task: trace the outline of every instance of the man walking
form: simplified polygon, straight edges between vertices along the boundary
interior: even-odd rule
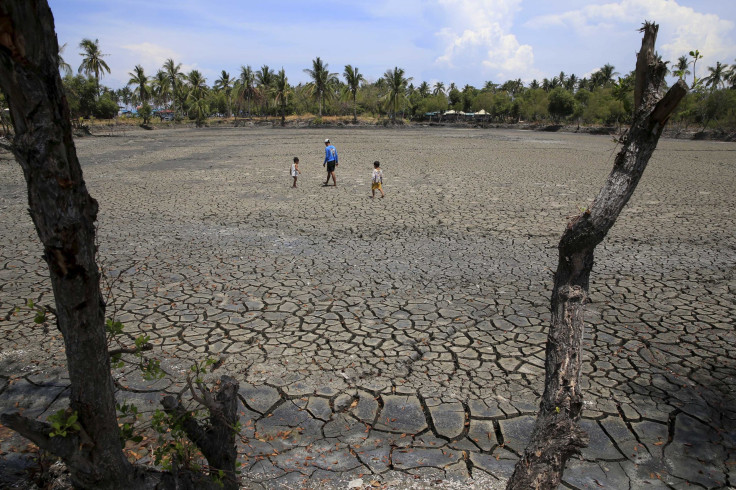
[[[335,170],[338,164],[338,158],[337,151],[334,145],[331,144],[329,139],[325,139],[325,158],[323,166],[326,166],[327,173],[327,177],[326,181],[323,185],[325,186],[329,185],[330,176],[332,177],[333,185],[336,186]]]

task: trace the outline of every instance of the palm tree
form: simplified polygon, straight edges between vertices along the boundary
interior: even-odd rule
[[[94,74],[96,82],[97,93],[99,93],[99,80],[106,70],[110,74],[110,68],[102,58],[108,55],[100,53],[99,42],[96,38],[94,42],[86,38],[81,41],[79,47],[84,51],[79,55],[83,56],[82,62],[78,69],[78,74],[83,72],[88,76]]]
[[[693,67],[693,80],[692,89],[698,88],[697,87],[697,81],[695,68],[697,61],[703,57],[704,56],[699,53],[699,50],[695,49],[697,50],[690,51],[689,54],[693,59],[692,63]]]
[[[509,80],[503,83],[500,87],[501,90],[506,92],[513,97],[519,94],[523,89],[523,83],[521,79],[517,79],[515,80]]]
[[[265,102],[265,106],[267,110],[270,97],[271,87],[274,81],[274,72],[267,65],[263,65],[255,75],[255,79],[261,96]]]
[[[540,88],[540,86],[539,82],[535,79],[533,79],[529,86],[530,89],[536,89]]]
[[[623,78],[619,77],[616,83],[615,81],[612,87],[611,93],[616,100],[623,103],[628,95],[630,94],[633,88],[634,79],[628,76]]]
[[[189,90],[187,98],[188,112],[194,115],[197,127],[201,126],[205,121],[209,111],[209,108],[205,98],[208,88],[206,84],[206,80],[198,70],[192,70],[187,76]]]
[[[736,64],[730,66],[730,68],[727,74],[727,79],[728,83],[730,83],[732,89],[736,89]]]
[[[310,75],[312,81],[309,85],[309,89],[312,94],[312,96],[318,98],[319,108],[319,116],[322,117],[323,100],[327,94],[329,97],[330,92],[329,90],[338,82],[336,73],[330,73],[328,70],[328,64],[323,62],[320,57],[318,57],[312,61],[312,69],[305,69],[304,72]]]
[[[578,82],[578,78],[575,74],[571,74],[567,79],[564,84],[566,89],[571,92],[571,93],[575,91],[576,86]]]
[[[406,92],[407,84],[413,79],[410,77],[405,79],[405,71],[400,68],[396,67],[392,70],[390,69],[386,71],[383,77],[386,81],[389,91],[386,95],[386,99],[388,108],[393,109],[392,120],[395,124],[396,119],[396,114],[398,111],[399,102],[406,98]]]
[[[131,104],[133,94],[128,86],[125,86],[118,90],[118,98],[123,105],[127,107]]]
[[[71,76],[72,72],[71,66],[63,60],[62,54],[67,45],[66,43],[59,47],[58,56],[58,64],[59,70],[67,76]]]
[[[430,92],[430,88],[429,84],[425,81],[424,81],[418,86],[417,91],[422,98],[425,98],[429,96]]]
[[[166,72],[162,70],[158,70],[156,74],[151,81],[151,91],[157,105],[162,106],[166,106],[171,96],[171,87],[169,78]]]
[[[433,91],[433,95],[439,95],[440,93],[444,94],[445,90],[445,86],[443,82],[439,81],[435,83]]]
[[[184,75],[183,78],[175,80],[176,86],[173,91],[173,98],[177,105],[181,110],[183,116],[188,116],[189,112],[187,108],[187,103],[191,89]]]
[[[343,75],[346,81],[347,88],[348,92],[352,94],[354,115],[353,122],[357,123],[357,102],[356,104],[357,91],[360,85],[360,82],[364,80],[363,75],[359,73],[358,68],[346,64]]]
[[[227,103],[228,117],[232,116],[231,103],[231,96],[233,85],[233,79],[231,79],[229,74],[225,70],[221,70],[221,75],[219,79],[215,81],[213,88],[218,91],[223,90],[225,93]]]
[[[138,97],[142,105],[143,104],[147,103],[150,96],[150,88],[148,85],[148,77],[145,75],[144,70],[141,65],[136,65],[133,72],[129,72],[130,79],[127,85],[132,85],[136,86],[134,92]]]
[[[204,76],[197,69],[189,71],[191,72],[186,76],[190,89],[190,93],[189,95],[195,98],[201,98],[205,96],[207,92],[208,88],[206,84],[206,80]]]
[[[488,92],[495,93],[498,87],[498,84],[493,82],[489,80],[485,82],[482,89],[480,90],[483,92]]]
[[[279,105],[281,109],[281,126],[285,126],[285,113],[288,95],[292,94],[283,67],[277,74],[274,79],[273,84],[271,89],[275,103]]]
[[[618,72],[615,72],[615,67],[608,63],[599,69],[600,75],[600,81],[604,87],[614,82],[614,76],[618,75]]]
[[[596,87],[604,87],[609,85],[614,82],[614,76],[619,74],[613,70],[615,70],[614,66],[610,64],[605,64],[605,65],[593,73],[591,75],[590,82],[591,90]]]
[[[706,76],[703,80],[706,86],[710,86],[712,92],[716,89],[723,85],[725,81],[728,76],[728,65],[722,64],[721,62],[717,62],[715,67],[707,67],[707,68],[711,75]]]
[[[691,73],[689,69],[688,70],[689,64],[689,60],[688,62],[687,56],[683,55],[678,58],[678,62],[675,66],[674,75],[678,77],[682,81],[687,75]]]
[[[181,63],[175,63],[173,59],[169,58],[164,62],[163,69],[168,76],[170,89],[172,92],[173,109],[176,114],[177,108],[176,104],[178,92],[183,84],[182,84],[184,76],[180,71],[181,67]]]
[[[238,88],[237,92],[239,100],[246,99],[247,101],[247,112],[250,117],[251,109],[251,100],[254,94],[255,75],[251,67],[249,66],[241,66],[241,72],[238,81]]]

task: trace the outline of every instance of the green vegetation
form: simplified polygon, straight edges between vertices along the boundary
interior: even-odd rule
[[[161,110],[171,110],[177,121],[192,120],[199,126],[214,123],[213,117],[225,118],[278,117],[283,125],[289,119],[304,117],[316,125],[336,117],[352,116],[353,123],[361,119],[374,121],[427,120],[430,112],[434,121],[440,117],[445,121],[469,119],[464,113],[482,113],[471,120],[489,123],[515,123],[595,125],[618,127],[631,121],[633,108],[633,72],[620,75],[612,64],[605,64],[586,79],[562,72],[556,76],[526,83],[519,79],[498,83],[488,81],[480,88],[452,83],[420,81],[416,87],[400,66],[389,69],[376,81],[368,81],[355,65],[345,65],[341,78],[329,71],[327,63],[319,57],[312,60],[310,68],[304,69],[311,79],[307,84],[290,85],[283,69],[276,73],[267,64],[256,70],[244,64],[237,79],[224,70],[211,86],[197,69],[187,74],[181,73],[181,64],[170,59],[150,78],[139,64],[130,72],[128,86],[112,90],[99,84],[100,77],[108,70],[97,40],[84,39],[80,44],[84,58],[78,71],[86,75],[73,76],[59,53],[59,68],[66,75],[63,80],[72,117],[106,119],[113,117],[119,108],[135,109],[146,125]],[[692,83],[690,91],[672,117],[675,128],[696,131],[711,129],[736,130],[736,65],[719,62],[707,68],[707,76],[695,78],[695,65],[704,56],[696,49],[670,63],[672,77]],[[449,109],[461,114],[442,116]]]

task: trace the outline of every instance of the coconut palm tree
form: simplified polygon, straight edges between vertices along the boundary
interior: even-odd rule
[[[188,116],[189,112],[187,106],[191,89],[186,78],[176,79],[176,86],[173,92],[173,99],[181,111],[183,116]]]
[[[190,96],[196,98],[201,98],[205,96],[208,90],[205,77],[197,70],[195,69],[190,71],[190,73],[186,75],[187,82],[190,89]]]
[[[128,86],[125,86],[118,90],[117,96],[120,102],[127,107],[131,105],[132,99],[133,94]]]
[[[244,97],[247,101],[247,112],[250,117],[251,109],[251,99],[253,98],[255,89],[254,85],[255,81],[255,75],[251,67],[249,66],[241,66],[241,72],[238,81],[238,85],[237,92],[238,100],[242,100]]]
[[[710,86],[711,93],[725,84],[726,79],[728,75],[728,65],[722,64],[721,62],[717,62],[715,67],[707,67],[710,74],[703,79],[706,86]]]
[[[97,94],[99,94],[99,78],[104,75],[104,72],[110,73],[110,68],[102,58],[108,55],[100,53],[99,42],[96,38],[94,42],[86,38],[81,41],[79,47],[84,51],[79,54],[83,57],[82,62],[78,69],[78,73],[83,73],[88,76],[94,74],[96,82]]]
[[[689,52],[689,56],[693,58],[692,64],[693,66],[692,75],[693,73],[693,80],[692,89],[696,89],[697,87],[697,80],[695,68],[696,64],[698,60],[703,58],[703,54],[702,56],[699,52],[700,51],[696,49]]]
[[[285,113],[288,96],[291,94],[291,89],[288,83],[288,81],[283,68],[275,75],[271,89],[273,97],[275,103],[279,105],[281,109],[281,126],[285,126]]]
[[[480,90],[483,92],[488,92],[495,93],[496,89],[498,88],[498,84],[493,82],[489,80],[485,82],[482,89]]]
[[[312,69],[306,69],[303,71],[311,76],[312,80],[308,86],[313,97],[317,98],[319,106],[319,116],[322,117],[323,99],[331,94],[331,90],[338,81],[336,73],[330,73],[328,70],[328,64],[323,62],[319,56],[312,61]]]
[[[128,85],[135,85],[134,92],[142,104],[147,103],[149,98],[150,98],[151,92],[148,82],[148,78],[145,74],[142,65],[136,65],[133,72],[129,72],[130,79]]]
[[[618,72],[615,72],[615,67],[607,62],[603,67],[601,67],[599,71],[601,75],[600,76],[600,81],[603,87],[612,84],[614,81],[614,76],[618,75]]]
[[[736,64],[733,64],[728,71],[727,78],[727,82],[731,84],[731,89],[736,89]]]
[[[151,92],[157,105],[162,106],[166,106],[171,96],[171,87],[169,78],[166,72],[162,70],[158,70],[156,74],[151,81]]]
[[[223,91],[225,94],[227,105],[228,114],[227,117],[229,117],[232,115],[231,102],[231,96],[233,85],[234,80],[230,78],[230,75],[225,70],[221,70],[221,75],[219,79],[214,82],[213,88],[217,91]]]
[[[169,84],[171,92],[173,109],[176,114],[177,111],[177,99],[178,91],[183,85],[184,74],[180,72],[181,67],[181,63],[175,63],[173,59],[169,57],[165,62],[162,68],[166,74],[169,80]]]
[[[58,56],[58,64],[59,70],[67,76],[71,76],[72,72],[71,66],[63,60],[62,54],[67,45],[66,43],[59,47]]]
[[[634,79],[628,76],[623,78],[619,77],[617,81],[612,86],[611,93],[615,99],[623,103],[627,97],[633,89]]]
[[[425,98],[429,96],[430,92],[430,88],[429,84],[425,81],[424,81],[418,86],[417,91],[422,98]]]
[[[503,83],[500,87],[501,90],[506,92],[513,97],[519,94],[524,88],[523,83],[521,79],[517,79],[515,80],[509,80]]]
[[[444,94],[445,90],[445,86],[443,82],[439,81],[435,83],[433,90],[433,95],[435,95]]]
[[[572,93],[573,92],[574,92],[578,83],[578,79],[576,75],[575,74],[571,74],[566,80],[564,84],[565,88]]]
[[[390,69],[386,71],[383,77],[386,81],[388,89],[388,92],[385,97],[388,108],[393,110],[392,115],[392,120],[395,125],[396,115],[398,111],[399,103],[406,98],[406,93],[407,85],[412,79],[411,77],[407,78],[405,76],[405,71],[400,68],[396,67],[392,70]]]
[[[357,123],[357,104],[356,99],[357,95],[357,91],[361,83],[364,79],[363,75],[359,73],[357,66],[355,68],[348,64],[345,67],[343,75],[345,79],[347,91],[352,94],[354,115],[353,122]]]
[[[557,78],[560,84],[560,86],[564,86],[566,82],[567,78],[566,73],[565,75],[564,71],[561,71]]]
[[[273,85],[275,76],[273,70],[268,67],[268,65],[264,65],[255,73],[255,78],[259,92],[259,95],[264,102],[266,112],[270,101],[271,86]]]
[[[209,108],[206,100],[206,96],[208,89],[205,77],[197,70],[193,70],[186,76],[188,83],[187,105],[189,114],[195,116],[195,120],[198,127],[203,125],[209,112]]]
[[[679,78],[679,80],[683,80],[687,75],[691,73],[689,69],[689,62],[686,55],[684,55],[679,57],[677,62],[675,65],[675,69],[673,74]]]

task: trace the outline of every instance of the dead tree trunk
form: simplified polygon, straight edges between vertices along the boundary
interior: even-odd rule
[[[198,383],[199,395],[195,390],[190,381],[190,391],[195,400],[208,409],[210,414],[208,425],[204,426],[172,396],[168,396],[161,402],[166,412],[178,418],[181,422],[187,437],[198,446],[212,467],[211,474],[222,472],[221,485],[221,490],[237,490],[239,486],[236,470],[237,454],[234,427],[239,418],[237,413],[238,403],[237,395],[239,387],[238,382],[229,376],[222,376],[220,388],[214,396],[205,388]],[[197,488],[201,488],[201,484],[197,484]]]
[[[71,390],[70,403],[72,411],[76,411],[81,429],[64,437],[50,437],[51,425],[15,414],[2,414],[1,421],[42,448],[64,459],[70,470],[74,487],[100,489],[151,488],[161,482],[162,475],[157,471],[131,465],[123,455],[116,413],[114,390],[105,330],[105,306],[100,289],[100,278],[96,261],[95,228],[98,206],[87,190],[72,139],[69,112],[58,71],[58,49],[51,12],[45,0],[1,0],[0,5],[0,88],[7,97],[15,130],[12,151],[23,170],[26,181],[30,213],[44,250],[43,258],[47,262],[56,305],[57,325],[64,339]],[[229,382],[217,399],[220,405],[235,413],[237,386]],[[218,443],[232,442],[228,457],[217,459],[218,463],[228,463],[235,451],[234,440],[219,437]],[[234,472],[235,462],[233,457],[232,465],[220,469]],[[206,436],[199,444],[212,443]],[[171,481],[170,488],[176,487],[176,481]],[[218,486],[212,479],[210,486]]]
[[[584,327],[584,308],[588,300],[589,280],[594,261],[594,249],[603,240],[633,193],[656,146],[667,119],[687,91],[686,85],[681,81],[674,85],[664,97],[660,99],[660,87],[665,75],[665,64],[656,60],[653,50],[659,25],[647,22],[642,29],[644,35],[636,66],[635,111],[632,126],[622,140],[622,147],[615,159],[614,166],[605,184],[588,210],[570,222],[560,240],[558,266],[555,274],[551,302],[551,324],[546,347],[545,388],[536,422],[531,438],[508,483],[507,489],[551,489],[559,486],[567,459],[587,445],[588,437],[578,424],[582,412],[583,398],[579,385],[582,362],[582,342]]]

